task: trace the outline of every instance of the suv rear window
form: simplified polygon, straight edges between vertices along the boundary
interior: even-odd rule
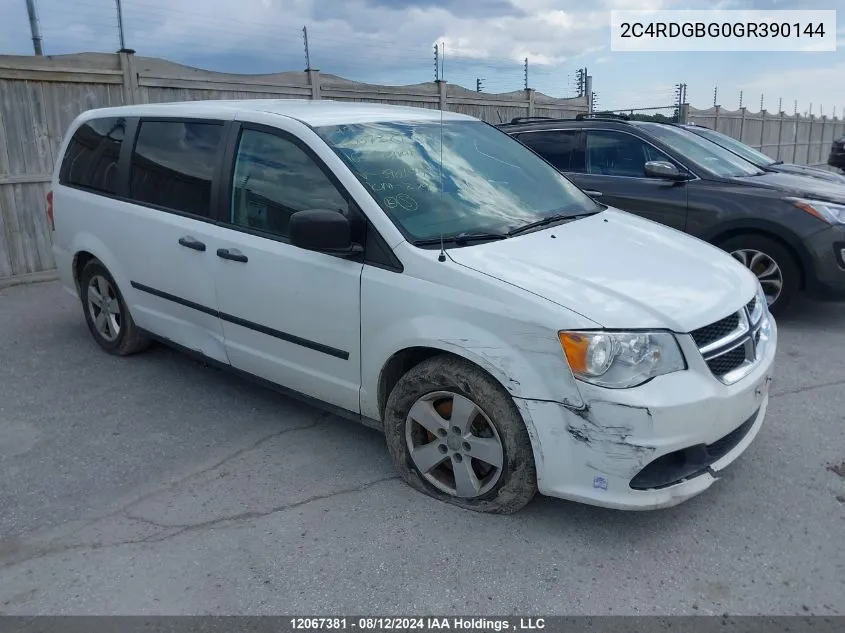
[[[175,120],[171,121],[141,121],[131,162],[130,197],[135,201],[207,218],[211,215],[211,194],[214,168],[222,140],[223,126],[221,122],[187,122]]]
[[[118,193],[118,163],[126,126],[125,118],[101,118],[91,120],[78,127],[68,144],[60,170],[59,182],[64,185],[83,188],[103,193],[114,194]]]

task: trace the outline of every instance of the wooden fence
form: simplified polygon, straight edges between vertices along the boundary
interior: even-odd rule
[[[839,118],[789,115],[783,112],[773,114],[764,110],[758,113],[748,113],[746,107],[736,111],[725,110],[718,106],[704,110],[688,108],[686,120],[719,131],[761,151],[772,158],[786,162],[807,165],[825,165],[834,139],[845,136],[845,121]]]
[[[502,123],[519,116],[549,116],[567,119],[587,110],[586,98],[557,99],[529,90],[500,94],[480,93],[441,81],[405,86],[384,86],[363,84],[313,70],[265,75],[225,74],[187,67],[160,59],[137,57],[131,51],[114,54],[88,53],[49,57],[0,56],[0,282],[53,270],[55,266],[51,250],[51,234],[46,224],[45,203],[54,162],[63,136],[73,119],[86,109],[127,104],[214,99],[295,98],[388,103],[462,112],[492,123]]]

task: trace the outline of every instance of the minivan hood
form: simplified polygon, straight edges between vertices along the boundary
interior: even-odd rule
[[[730,178],[731,181],[744,185],[753,186],[777,190],[783,192],[785,196],[801,197],[837,203],[845,204],[845,184],[839,184],[795,174],[769,172],[761,175]]]
[[[845,176],[829,171],[815,167],[786,163],[768,166],[769,168],[778,172],[810,177],[840,185],[841,186],[845,185]]]
[[[737,310],[753,297],[757,288],[756,279],[745,267],[716,247],[678,231],[613,208],[592,216],[505,240],[449,250],[449,256],[457,263],[533,293],[578,313],[605,328],[652,328],[688,332],[718,320]]]

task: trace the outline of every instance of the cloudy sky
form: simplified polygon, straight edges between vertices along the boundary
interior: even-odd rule
[[[797,99],[799,111],[828,114],[845,111],[845,10],[839,12],[838,51],[805,53],[686,53],[610,52],[610,9],[707,9],[830,9],[842,0],[240,0],[122,0],[126,43],[140,55],[162,57],[185,64],[222,71],[259,73],[304,69],[305,60],[301,29],[307,24],[312,66],[347,78],[376,83],[407,84],[434,79],[433,43],[445,42],[444,77],[472,89],[480,77],[486,92],[502,92],[523,88],[523,58],[529,57],[529,86],[553,96],[571,96],[576,68],[588,67],[601,108],[649,107],[672,103],[674,83],[686,82],[688,102],[697,107],[712,106],[714,86],[718,86],[718,102],[725,107],[738,108],[740,90],[744,91],[743,104],[757,111],[762,93],[766,110],[777,111],[779,97],[790,114]],[[114,0],[36,0],[46,55],[83,51],[113,51],[119,48]],[[32,54],[25,0],[0,0],[0,54]]]

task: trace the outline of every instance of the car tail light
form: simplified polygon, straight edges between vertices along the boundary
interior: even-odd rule
[[[49,191],[46,197],[47,199],[47,215],[48,221],[51,231],[55,230],[54,216],[53,205],[53,192]]]

